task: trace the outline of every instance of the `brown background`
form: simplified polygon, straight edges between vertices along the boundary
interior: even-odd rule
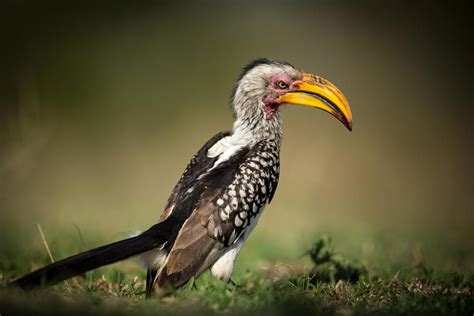
[[[354,118],[354,131],[350,133],[338,122],[325,113],[297,107],[284,109],[284,135],[280,184],[275,198],[263,217],[251,240],[269,240],[274,246],[308,244],[316,233],[328,232],[336,238],[386,239],[406,243],[408,249],[425,240],[436,247],[440,240],[468,252],[474,249],[473,216],[473,134],[472,27],[467,3],[404,2],[352,1],[203,2],[179,5],[156,2],[67,2],[4,1],[0,7],[1,48],[0,71],[0,206],[2,247],[6,248],[21,236],[22,244],[37,243],[36,223],[41,223],[52,238],[66,240],[75,234],[73,226],[109,242],[135,229],[145,229],[156,221],[169,193],[192,155],[215,132],[232,128],[232,119],[227,97],[241,68],[253,58],[264,57],[285,60],[336,83],[350,100]],[[471,257],[462,265],[473,266]]]

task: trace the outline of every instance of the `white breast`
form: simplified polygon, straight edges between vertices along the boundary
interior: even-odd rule
[[[220,257],[216,261],[211,268],[211,273],[213,277],[226,281],[230,280],[236,258],[243,244],[246,240],[257,224],[260,217],[263,212],[266,205],[260,209],[258,214],[252,221],[249,226],[245,229],[242,235],[230,246],[224,249]]]

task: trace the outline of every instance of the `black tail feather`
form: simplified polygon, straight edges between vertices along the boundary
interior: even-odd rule
[[[140,235],[89,250],[65,259],[56,262],[37,270],[14,281],[9,285],[13,286],[28,289],[36,287],[53,285],[67,279],[97,268],[123,260],[147,251],[161,246],[166,243],[167,237],[169,233],[168,227],[163,227],[164,229],[160,232],[161,222],[147,231]]]

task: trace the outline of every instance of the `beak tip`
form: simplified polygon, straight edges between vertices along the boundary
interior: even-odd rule
[[[352,120],[350,120],[344,117],[339,117],[340,122],[342,122],[345,127],[350,131],[352,131],[353,127],[353,125]]]
[[[348,121],[346,125],[346,126],[350,132],[351,130],[352,132],[353,126],[352,121]]]

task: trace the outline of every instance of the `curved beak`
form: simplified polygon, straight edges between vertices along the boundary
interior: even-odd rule
[[[320,109],[329,113],[335,117],[340,121],[351,131],[352,129],[352,114],[347,100],[340,90],[328,80],[312,74],[304,73],[302,80],[295,81],[288,92],[276,99],[281,103],[307,106]]]

